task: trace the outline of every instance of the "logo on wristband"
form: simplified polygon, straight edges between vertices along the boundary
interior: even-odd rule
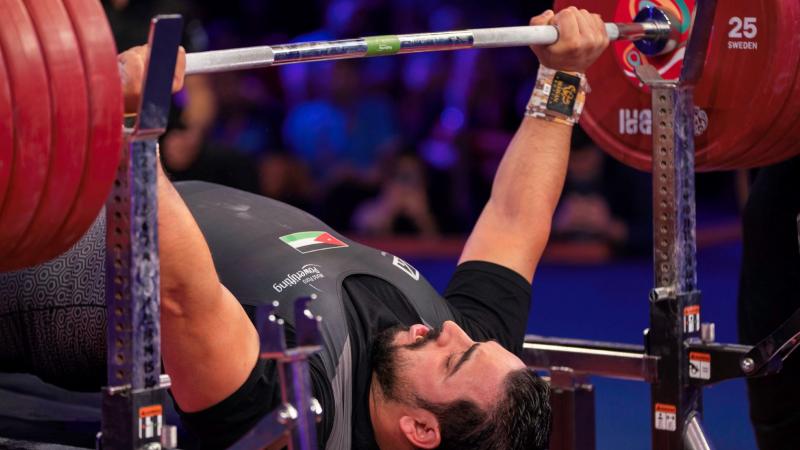
[[[556,72],[551,85],[547,103],[547,109],[569,117],[573,115],[575,105],[580,87],[581,81],[580,77],[561,72]]]

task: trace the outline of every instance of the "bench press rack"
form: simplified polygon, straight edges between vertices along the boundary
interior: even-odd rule
[[[591,450],[595,449],[594,392],[588,379],[590,375],[641,381],[651,384],[651,422],[652,450],[704,450],[713,448],[702,428],[702,388],[730,378],[763,376],[779,372],[783,361],[800,343],[800,310],[767,338],[754,347],[714,343],[714,323],[700,323],[700,292],[697,287],[696,260],[694,163],[695,109],[692,90],[702,74],[716,7],[716,0],[699,0],[692,33],[686,50],[682,72],[679,81],[665,81],[651,65],[637,67],[637,76],[652,92],[653,142],[654,261],[655,288],[650,292],[650,327],[644,331],[644,346],[531,336],[526,337],[523,359],[532,369],[549,371],[552,390],[553,425],[550,450]]]
[[[656,450],[711,449],[702,427],[702,387],[730,378],[762,376],[779,371],[783,360],[800,344],[800,311],[756,347],[713,343],[713,324],[701,324],[695,260],[694,123],[693,87],[701,76],[717,0],[698,1],[696,18],[679,82],[663,80],[651,66],[640,66],[636,72],[652,93],[653,127],[654,248],[655,286],[650,295],[650,325],[641,346],[527,336],[522,357],[529,367],[549,371],[553,392],[554,422],[552,450],[594,449],[594,393],[587,376],[595,375],[644,381],[651,384],[652,449]],[[137,122],[125,130],[122,160],[107,206],[107,239],[106,286],[108,329],[108,387],[104,388],[102,432],[98,436],[98,448],[152,450],[175,447],[175,428],[165,425],[163,411],[170,379],[161,374],[157,200],[157,140],[166,129],[177,50],[182,34],[181,16],[159,16],[152,21],[149,41],[150,51]],[[294,306],[299,347],[287,349],[283,334],[283,325],[274,308],[258,309],[257,322],[262,341],[262,357],[278,360],[284,404],[266,417],[232,448],[240,449],[261,448],[288,443],[294,450],[316,449],[315,423],[322,409],[311,393],[307,358],[319,349],[318,319],[308,314],[308,299],[299,299]]]

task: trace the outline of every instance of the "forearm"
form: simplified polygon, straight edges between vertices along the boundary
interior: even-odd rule
[[[161,273],[161,291],[167,307],[181,307],[169,304],[178,297],[186,297],[195,299],[213,297],[215,293],[221,294],[222,288],[214,266],[210,252],[202,233],[184,202],[159,164],[158,173],[158,200],[159,238]],[[176,313],[188,313],[192,311],[183,307],[183,311],[172,311]]]
[[[553,25],[559,28],[559,40],[553,45],[531,47],[540,60],[540,68],[546,68],[545,75],[534,91],[535,97],[529,106],[537,118],[526,118],[511,143],[498,170],[490,199],[467,242],[460,261],[479,260],[493,262],[514,270],[530,281],[549,237],[554,212],[565,181],[572,127],[563,123],[577,120],[580,109],[576,104],[582,95],[583,83],[576,84],[574,78],[562,77],[559,85],[560,95],[552,101],[560,104],[561,108],[550,108],[550,94],[546,94],[545,84],[555,85],[555,71],[585,73],[591,63],[597,60],[609,43],[602,17],[570,6],[556,14],[549,10],[531,19],[531,25]]]
[[[526,117],[509,146],[495,177],[490,199],[484,209],[463,251],[460,262],[472,260],[484,260],[505,266],[515,271],[530,281],[548,240],[554,212],[563,187],[568,162],[571,127],[543,120]]]
[[[257,333],[239,302],[222,284],[216,272],[210,250],[200,229],[188,208],[159,165],[157,185],[159,246],[161,287],[161,321],[162,355],[165,369],[172,379],[171,391],[180,408],[188,412],[198,411],[220,402],[238,389],[251,373],[258,357],[259,343]],[[120,56],[126,104],[131,112],[138,105],[147,53],[147,47],[136,47]],[[183,82],[184,52],[180,48],[176,70],[173,91],[179,90]]]
[[[525,228],[533,224],[541,224],[544,218],[549,223],[553,215],[563,188],[568,163],[571,127],[552,122],[526,117],[509,146],[496,174],[490,199],[487,208],[504,219],[511,226]]]
[[[200,229],[183,200],[159,166],[158,192],[162,314],[161,318],[164,366],[167,372],[172,378],[172,393],[181,408],[188,412],[199,411],[217,403],[236,391],[248,377],[257,359],[259,346],[257,333],[238,301],[221,283],[215,269],[210,251]]]

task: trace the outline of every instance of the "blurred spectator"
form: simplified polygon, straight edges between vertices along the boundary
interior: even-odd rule
[[[190,7],[190,3],[183,0],[102,0],[103,5],[114,35],[117,46],[120,51],[143,44],[147,42],[151,19],[159,14],[182,14],[187,24],[183,44],[190,51],[197,51],[196,46],[189,32],[194,28],[195,24],[193,17],[194,8]]]
[[[184,92],[177,100],[184,100],[184,108],[174,107],[172,113],[172,126],[162,138],[161,147],[161,156],[165,169],[174,180],[199,180],[217,183],[253,192],[258,192],[258,176],[253,161],[248,157],[234,150],[217,145],[207,138],[209,129],[216,116],[216,101],[206,76],[193,76],[186,79]]]
[[[624,243],[628,235],[628,228],[624,222],[612,214],[610,205],[603,193],[602,179],[603,155],[593,145],[573,149],[570,155],[566,189],[555,217],[553,227],[555,239],[586,240],[596,240],[617,247]]]
[[[552,239],[556,242],[564,242],[600,244],[607,246],[612,253],[636,252],[645,248],[649,243],[649,237],[640,231],[650,229],[644,224],[651,219],[648,206],[650,202],[649,195],[643,196],[638,192],[649,192],[649,188],[636,189],[636,174],[628,169],[623,173],[613,173],[614,165],[580,128],[575,128],[566,182],[560,204],[554,217]]]
[[[311,210],[314,191],[314,186],[307,167],[294,156],[284,152],[276,152],[264,156],[259,165],[259,176],[260,194],[284,202],[304,210]]]
[[[317,215],[327,224],[337,230],[344,232],[353,231],[352,219],[359,205],[377,195],[378,187],[375,179],[358,176],[346,171],[338,174],[334,183],[325,184],[319,189],[320,195],[318,199]]]
[[[438,226],[431,211],[424,165],[417,155],[407,152],[387,159],[384,168],[380,190],[378,196],[365,202],[357,209],[353,219],[354,229],[363,235],[382,236],[397,234],[412,234],[430,237],[438,234]]]
[[[181,120],[163,141],[163,158],[175,177],[206,179],[256,191],[311,210],[335,228],[346,232],[354,227],[373,233],[418,232],[462,233],[476,219],[489,195],[495,168],[521,118],[535,78],[537,61],[526,49],[500,49],[488,51],[440,52],[346,61],[288,65],[270,69],[215,74],[209,79],[187,87],[185,113],[176,114]],[[308,0],[301,2],[166,0],[103,0],[120,49],[140,44],[146,39],[150,17],[160,13],[182,13],[186,19],[185,47],[190,51],[347,38],[394,33],[408,33],[527,24],[528,18],[552,6],[552,1],[404,0]],[[559,239],[602,242],[619,253],[642,253],[650,250],[650,179],[586,146],[576,145],[562,206],[554,225]],[[401,140],[422,174],[435,227],[420,226],[409,216],[384,225],[368,212],[377,205],[384,207],[399,183],[389,181],[379,163]],[[698,202],[715,203],[729,188],[729,177],[698,178]],[[214,107],[198,105],[210,97]],[[213,119],[192,118],[199,114]]]
[[[313,176],[319,180],[326,180],[342,166],[346,166],[365,176],[379,158],[380,151],[396,136],[392,105],[386,95],[376,94],[369,95],[360,91],[360,76],[353,63],[327,64],[329,88],[323,98],[302,102],[288,113],[284,129],[286,141],[311,168]]]

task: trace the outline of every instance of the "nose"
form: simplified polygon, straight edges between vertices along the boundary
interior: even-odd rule
[[[442,331],[437,343],[442,346],[454,345],[459,347],[472,345],[474,342],[454,321],[445,321],[442,326]]]

